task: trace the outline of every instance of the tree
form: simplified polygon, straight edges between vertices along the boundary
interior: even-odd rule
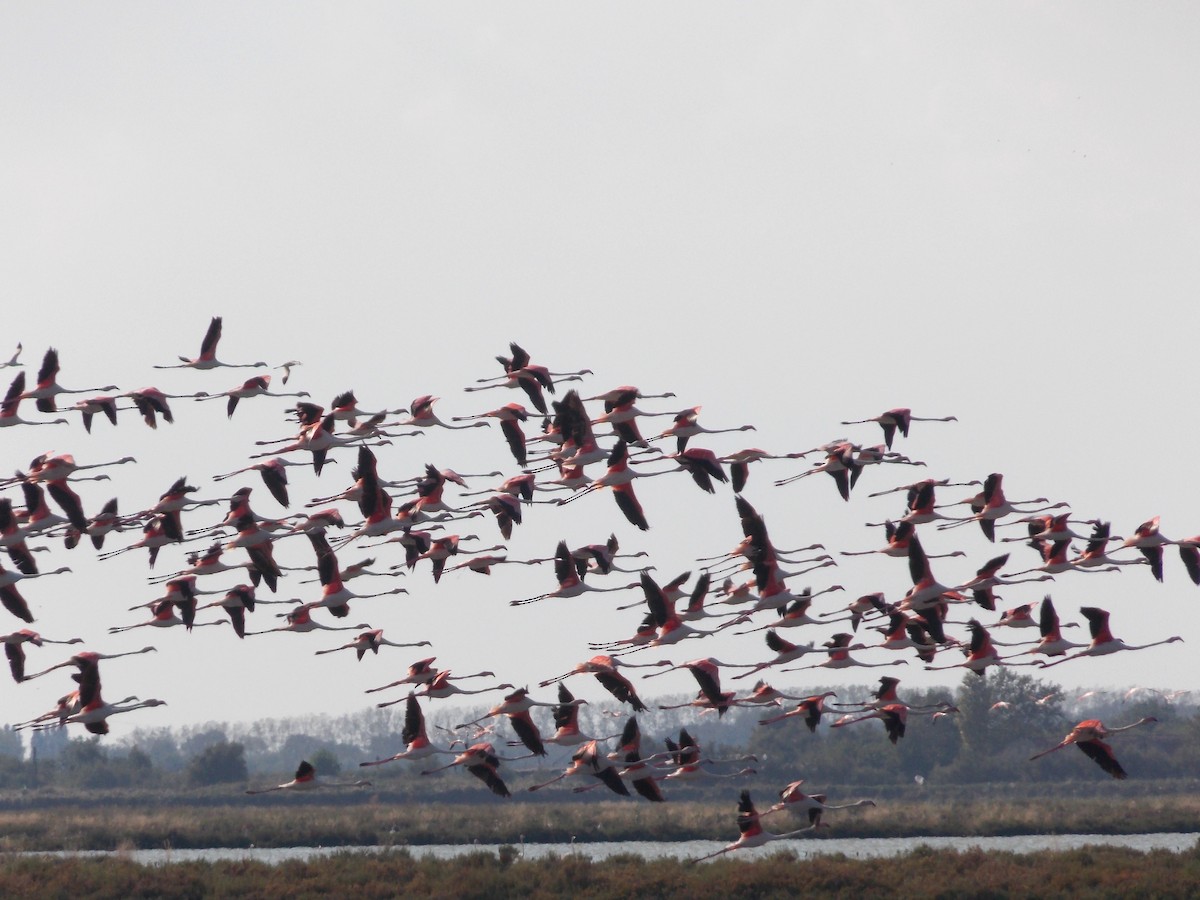
[[[243,744],[224,741],[209,746],[191,759],[187,767],[188,781],[195,786],[203,786],[234,782],[244,782],[248,776]]]

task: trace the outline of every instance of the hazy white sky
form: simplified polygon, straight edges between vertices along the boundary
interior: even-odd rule
[[[721,454],[752,445],[783,453],[844,436],[874,444],[879,431],[837,424],[903,404],[921,415],[958,415],[958,425],[917,425],[901,450],[929,463],[928,470],[868,470],[848,505],[825,476],[772,488],[805,464],[760,463],[746,491],[782,547],[821,541],[834,551],[881,546],[881,533],[862,524],[900,514],[901,498],[867,500],[866,493],[923,477],[979,478],[1000,470],[1011,498],[1050,496],[1125,533],[1155,514],[1171,538],[1200,532],[1195,417],[1180,414],[1194,370],[1198,238],[1197,15],[1192,4],[533,4],[113,4],[10,5],[0,35],[0,277],[7,313],[0,349],[23,341],[31,379],[47,346],[60,349],[63,385],[220,392],[239,384],[246,372],[157,372],[150,367],[196,351],[210,316],[225,316],[224,360],[304,360],[289,385],[323,403],[353,387],[365,407],[397,406],[432,392],[444,417],[485,411],[521,396],[462,393],[515,339],[551,369],[593,368],[590,393],[625,383],[679,395],[645,408],[702,405],[709,427],[754,423],[759,431],[695,441]],[[137,726],[361,708],[363,688],[394,679],[419,651],[313,657],[338,636],[275,635],[238,642],[230,630],[142,631],[109,639],[106,626],[139,620],[125,608],[154,598],[142,552],[97,564],[90,549],[54,550],[41,566],[72,565],[73,574],[22,586],[46,637],[81,636],[103,652],[156,643],[160,654],[105,667],[106,696],[161,696],[171,704],[113,725],[118,735]],[[451,574],[435,587],[425,567],[406,579],[411,595],[356,602],[350,615],[398,638],[431,639],[440,664],[531,685],[588,657],[587,643],[631,634],[640,616],[612,595],[512,609],[506,603],[553,587],[550,567]],[[114,494],[127,514],[148,506],[183,473],[209,498],[227,495],[209,476],[244,465],[255,440],[286,436],[285,400],[256,399],[227,422],[220,405],[176,401],[177,425],[152,432],[125,413],[119,427],[6,428],[0,438],[10,470],[51,448],[91,463],[130,453],[140,460],[80,489],[89,513]],[[647,550],[663,581],[739,538],[731,492],[705,497],[682,475],[638,487],[653,530],[639,535],[602,493],[563,508],[535,506],[509,546],[511,557],[550,556],[557,539],[590,544],[617,530],[627,548]],[[1172,552],[1163,586],[1145,572],[1062,576],[1050,589],[1065,620],[1089,603],[1111,609],[1114,633],[1138,643],[1177,633],[1196,643],[1199,595]],[[464,472],[515,471],[497,428],[409,438],[379,452],[384,478],[416,476],[427,461]],[[1057,667],[1046,674],[1061,683],[1200,688],[1189,644]],[[878,589],[897,600],[909,584],[905,562],[878,558],[812,575],[813,588],[844,584],[819,610]],[[968,551],[935,567],[944,582],[960,581],[997,551],[974,529],[923,533],[930,551]],[[11,721],[46,710],[69,685],[65,674],[9,689]],[[736,662],[767,658],[759,638],[726,638],[679,647],[676,661],[709,655]],[[293,472],[293,504],[349,485],[349,457],[321,476]],[[908,665],[906,685],[956,684],[959,676]],[[1007,589],[1002,608],[1040,599],[1042,584]],[[475,519],[458,529],[496,543],[493,523]],[[259,513],[281,512],[252,476]],[[49,647],[30,654],[34,670],[62,657]],[[289,577],[279,596],[316,597]],[[156,571],[171,572],[183,553],[168,548]],[[184,519],[194,529],[217,519],[204,509]],[[280,556],[301,565],[308,549],[298,543]],[[1038,560],[1014,544],[1014,569]],[[685,673],[659,689],[693,690]],[[606,699],[596,685],[579,683],[580,695]],[[800,636],[825,641],[834,627]]]

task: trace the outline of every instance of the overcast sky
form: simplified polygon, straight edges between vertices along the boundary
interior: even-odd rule
[[[507,391],[463,393],[516,340],[552,370],[593,369],[584,396],[626,383],[678,397],[640,404],[657,411],[700,405],[709,428],[754,423],[758,432],[694,440],[720,454],[751,446],[787,453],[843,436],[874,445],[879,429],[838,425],[898,406],[959,423],[920,424],[896,447],[929,467],[869,469],[847,505],[824,475],[775,489],[809,462],[761,462],[745,490],[783,548],[821,541],[833,552],[882,546],[882,532],[862,524],[902,514],[902,495],[868,500],[868,493],[928,476],[963,481],[1002,471],[1010,499],[1049,497],[1124,534],[1156,514],[1172,539],[1200,533],[1193,388],[1198,327],[1197,14],[1188,3],[928,4],[205,4],[10,4],[0,31],[0,276],[6,311],[0,358],[22,341],[30,381],[47,346],[60,350],[62,386],[219,392],[240,384],[249,370],[155,371],[152,366],[195,354],[211,315],[225,317],[220,358],[233,362],[302,360],[286,390],[308,390],[319,404],[352,387],[365,408],[394,407],[434,393],[442,417],[478,413],[524,397]],[[154,598],[143,551],[96,563],[92,549],[55,546],[38,564],[74,572],[21,585],[45,637],[79,636],[104,653],[155,643],[159,654],[104,666],[105,697],[160,696],[171,705],[113,721],[113,729],[362,709],[364,688],[395,679],[423,650],[313,656],[340,635],[271,635],[238,642],[229,628],[104,634],[147,615],[125,609]],[[509,608],[508,602],[553,588],[550,566],[450,573],[435,587],[426,564],[402,581],[411,594],[352,603],[351,621],[383,627],[391,639],[431,640],[440,665],[531,686],[592,655],[586,644],[632,634],[641,611],[615,612],[634,592]],[[259,514],[282,514],[255,476],[214,484],[210,476],[244,465],[257,440],[289,436],[286,399],[245,400],[230,423],[220,404],[175,400],[176,424],[151,431],[126,412],[119,425],[18,427],[0,433],[9,470],[52,448],[88,464],[131,454],[139,460],[79,489],[89,514],[114,495],[125,514],[146,508],[181,474],[210,499],[248,483]],[[1044,674],[1060,684],[1200,689],[1194,658],[1200,596],[1171,550],[1162,586],[1143,569],[1007,588],[1000,608],[1037,601],[1048,586],[1065,620],[1086,604],[1111,609],[1113,633],[1137,644],[1180,633],[1190,643],[1060,666]],[[741,535],[730,489],[706,497],[682,475],[637,485],[652,530],[637,533],[603,491],[565,507],[534,506],[508,546],[513,559],[552,555],[555,542],[598,543],[615,530],[628,550],[646,550],[662,581],[732,547]],[[408,437],[378,451],[383,478],[416,476],[427,462],[464,472],[517,471],[497,428]],[[877,589],[896,601],[910,585],[904,561],[876,557],[811,574],[794,587],[847,587],[815,605],[824,612]],[[941,581],[956,583],[997,552],[973,526],[944,533],[923,528],[930,552],[964,549],[969,557],[934,564]],[[63,673],[6,690],[11,722],[41,713],[72,685]],[[344,454],[320,476],[291,469],[293,505],[348,487],[352,456]],[[676,647],[671,658],[767,659],[760,637],[723,638]],[[771,676],[777,686],[876,680],[876,672]],[[897,670],[908,686],[957,685],[959,673],[925,673],[915,661]],[[455,528],[496,544],[495,524],[478,518]],[[32,670],[66,656],[50,646],[30,653]],[[316,599],[291,574],[277,596]],[[165,549],[154,574],[178,569],[183,550]],[[1012,571],[1038,563],[1031,550],[1014,543]],[[308,545],[293,541],[281,561],[307,565]],[[184,516],[197,529],[221,516],[208,508]],[[655,690],[694,691],[685,672]],[[608,699],[594,683],[578,682],[581,697]],[[826,641],[835,626],[788,637]],[[278,623],[264,606],[250,627]],[[973,490],[945,488],[943,503]],[[343,564],[369,555],[348,546]]]

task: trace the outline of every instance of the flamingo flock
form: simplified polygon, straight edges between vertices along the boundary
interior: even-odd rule
[[[765,676],[822,669],[959,670],[982,679],[992,667],[1082,665],[1119,651],[1170,650],[1183,636],[1162,634],[1138,644],[1112,637],[1145,614],[1062,601],[1079,574],[1108,574],[1142,594],[1182,580],[1200,584],[1198,538],[1168,539],[1155,516],[1118,537],[1101,514],[1079,519],[1064,498],[1010,500],[1003,473],[960,471],[863,494],[862,482],[930,467],[896,450],[917,422],[923,446],[936,446],[938,429],[964,427],[955,416],[916,415],[905,407],[838,423],[865,442],[871,425],[881,426],[885,443],[872,446],[842,437],[802,451],[735,447],[756,425],[710,421],[700,405],[676,406],[684,384],[651,393],[630,385],[597,391],[588,368],[551,369],[514,342],[498,357],[503,375],[463,375],[458,395],[419,394],[408,404],[361,410],[353,391],[342,390],[324,407],[312,391],[272,392],[268,373],[218,391],[212,382],[227,368],[277,369],[299,381],[300,361],[227,363],[217,357],[224,321],[212,317],[195,356],[145,365],[146,371],[174,369],[185,389],[64,388],[57,378],[72,354],[48,349],[31,388],[18,353],[3,367],[16,369],[0,408],[13,476],[0,483],[0,602],[26,627],[83,589],[74,560],[90,553],[89,571],[123,580],[114,591],[152,611],[150,620],[130,621],[109,608],[108,635],[146,628],[173,640],[210,644],[228,666],[253,668],[269,641],[288,645],[290,683],[337,678],[336,667],[408,665],[408,675],[366,692],[401,690],[377,705],[406,704],[399,752],[365,766],[451,755],[454,760],[424,774],[464,767],[498,797],[510,797],[505,762],[547,756],[547,746],[573,749],[570,768],[536,790],[573,776],[621,795],[659,801],[693,777],[752,778],[706,756],[687,730],[644,751],[637,716],[648,708],[643,679],[686,672],[699,690],[686,707],[719,717],[737,704],[764,707],[763,727],[793,728],[799,743],[832,711],[836,728],[878,719],[892,744],[903,739],[911,708],[898,698],[894,674],[880,680],[891,692],[862,700],[775,690]],[[207,444],[173,463],[187,474],[166,485],[155,502],[140,498],[139,455],[103,463],[85,451],[101,430],[143,428],[189,429],[213,399],[225,400],[224,413],[208,430],[253,419],[259,440],[221,449],[241,458],[202,478]],[[98,663],[124,655],[85,651],[29,676],[27,654],[49,655],[57,642],[106,646],[103,632],[49,638],[25,627],[2,638],[17,689],[9,708],[26,706],[27,683],[67,666],[80,669],[54,709],[19,724],[36,729],[77,725],[107,734],[109,716],[162,706],[163,700],[103,701]],[[474,627],[464,598],[477,596],[505,619],[493,641],[513,644],[532,670],[560,653],[595,654],[559,676],[547,661],[534,688],[436,665],[457,649],[412,631],[414,608],[452,632]],[[805,558],[824,543],[781,551],[767,520],[784,506],[833,496],[819,472],[831,477],[840,503],[878,521],[879,538]],[[778,834],[766,831],[746,789],[739,800],[739,839],[718,854],[814,830],[830,806],[798,790],[797,780],[770,813],[788,809],[809,815],[807,827]],[[486,716],[460,724],[444,747],[425,736],[425,713],[447,697],[505,691]],[[800,586],[798,578],[835,566],[841,581],[869,561],[889,575],[847,605],[819,598],[845,588]],[[1057,748],[1073,743],[1120,779],[1126,775],[1101,739],[1120,730],[1093,721],[1081,723]],[[650,531],[675,532],[695,548],[689,571],[672,578],[673,561],[638,548]],[[610,703],[627,721],[619,734],[589,737],[577,725],[580,705]],[[974,524],[975,542],[1029,545],[961,567],[954,558],[975,555],[962,536]],[[1057,607],[1088,621],[1090,643],[1063,641]],[[71,451],[43,451],[26,463],[13,436],[29,433],[43,447],[46,433]],[[148,659],[113,666],[114,674],[143,665],[156,692],[169,693],[171,676]],[[521,398],[489,410],[472,406],[476,393],[508,388]],[[266,790],[297,790],[321,784],[310,764],[302,763],[293,781]],[[1012,654],[991,635],[1000,626],[1030,635]],[[589,697],[576,697],[562,682],[575,675],[593,675]],[[396,650],[432,645],[439,655],[412,663]],[[458,460],[483,457],[495,470],[468,474]],[[284,397],[296,431],[278,439]],[[703,520],[683,513],[699,493],[707,504]],[[309,631],[354,631],[334,646]],[[667,482],[689,505],[659,503]],[[503,728],[527,754],[505,756]],[[379,591],[345,586],[356,578],[381,580]],[[719,553],[726,532],[742,535],[732,552]],[[1184,566],[1172,572],[1165,551],[1175,547]],[[1027,602],[997,616],[997,599]],[[1010,526],[1025,528],[1025,538],[997,536]],[[941,500],[962,486],[979,492]],[[62,408],[61,398],[92,394]],[[350,564],[349,552],[372,554]]]

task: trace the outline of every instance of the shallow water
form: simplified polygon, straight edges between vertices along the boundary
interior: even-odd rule
[[[752,860],[786,848],[803,857],[840,853],[853,858],[891,857],[909,852],[920,846],[959,851],[975,848],[1020,853],[1074,849],[1086,846],[1118,846],[1143,851],[1159,849],[1180,852],[1195,848],[1200,835],[1193,833],[1159,833],[1127,835],[1030,835],[995,837],[941,837],[841,839],[790,839],[734,854],[734,858]],[[411,845],[387,847],[153,849],[149,850],[56,852],[21,854],[63,857],[122,857],[145,865],[160,865],[174,862],[248,860],[277,864],[290,860],[307,860],[339,853],[385,854],[402,849],[414,856],[447,859],[478,852],[497,853],[501,844],[469,844],[465,845]],[[596,862],[617,855],[630,854],[649,859],[669,858],[686,859],[700,857],[720,849],[728,842],[704,841],[665,842],[629,841],[595,843],[515,844],[522,857],[532,859],[575,854]]]

